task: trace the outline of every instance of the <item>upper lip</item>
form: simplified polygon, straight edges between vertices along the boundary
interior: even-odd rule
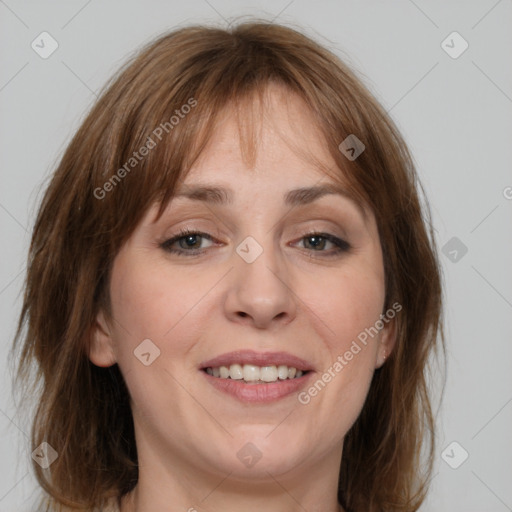
[[[258,352],[250,350],[240,350],[222,354],[200,364],[200,369],[204,369],[209,367],[214,368],[224,366],[228,367],[232,364],[252,364],[258,366],[284,365],[304,371],[312,370],[312,365],[307,361],[301,358],[286,352]]]

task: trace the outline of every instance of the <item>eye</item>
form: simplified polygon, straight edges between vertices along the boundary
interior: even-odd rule
[[[331,256],[335,256],[341,253],[349,251],[351,247],[349,243],[329,233],[318,233],[315,232],[307,234],[300,239],[301,242],[304,241],[304,249],[310,249],[314,252],[323,253],[322,256],[330,257]],[[329,251],[324,249],[330,244],[332,249]]]
[[[212,236],[206,233],[187,229],[184,229],[171,238],[160,244],[161,248],[170,253],[182,256],[194,256],[203,253],[205,249],[213,245],[213,240]],[[304,243],[303,248],[312,253],[319,253],[324,257],[332,257],[348,251],[352,248],[349,243],[329,233],[321,233],[313,232],[305,235],[299,240]],[[201,243],[205,240],[212,242],[206,247]],[[331,247],[330,251],[325,248],[329,249],[329,244]],[[312,254],[311,257],[316,257]]]
[[[180,232],[176,235],[159,245],[166,251],[174,254],[183,255],[186,253],[190,255],[194,255],[203,252],[204,248],[201,242],[204,240],[212,241],[212,237],[206,233],[185,229]],[[172,247],[176,245],[178,247]]]

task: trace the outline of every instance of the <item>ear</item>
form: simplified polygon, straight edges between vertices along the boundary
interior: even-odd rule
[[[389,357],[393,350],[395,346],[397,338],[396,318],[392,318],[388,322],[384,322],[384,328],[381,330],[375,368],[379,368],[384,365],[384,364]]]
[[[106,320],[103,311],[100,310],[96,318],[96,320],[91,333],[89,351],[89,358],[94,365],[101,367],[108,367],[113,365],[117,362],[113,347],[113,343],[111,330]]]

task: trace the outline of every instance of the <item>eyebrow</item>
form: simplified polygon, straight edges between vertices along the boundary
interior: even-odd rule
[[[340,195],[351,201],[357,208],[366,221],[366,211],[363,207],[360,202],[355,199],[352,194],[342,187],[335,184],[324,184],[316,186],[299,188],[290,190],[284,194],[284,202],[286,206],[296,207],[309,204],[327,195]],[[232,204],[234,195],[232,189],[214,186],[204,185],[191,185],[184,186],[173,196],[176,198],[186,198],[190,200],[199,201],[219,205]]]

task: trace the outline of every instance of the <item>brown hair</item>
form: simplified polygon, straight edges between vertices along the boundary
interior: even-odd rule
[[[385,364],[375,372],[362,413],[345,437],[338,494],[339,502],[349,511],[416,511],[424,499],[432,469],[434,446],[434,422],[427,382],[430,355],[443,346],[441,277],[428,205],[421,206],[417,191],[421,188],[410,154],[394,123],[357,77],[338,57],[296,30],[265,22],[240,23],[228,30],[201,26],[178,29],[155,40],[129,61],[104,90],[68,146],[50,182],[39,209],[30,246],[23,304],[13,349],[21,348],[15,386],[21,382],[27,396],[39,386],[39,403],[31,431],[33,449],[45,440],[60,454],[47,471],[33,463],[37,479],[47,493],[52,507],[92,509],[133,489],[138,479],[137,456],[128,392],[117,365],[99,369],[88,358],[91,329],[100,308],[110,317],[109,278],[113,259],[151,205],[160,201],[162,213],[177,185],[203,149],[223,108],[261,93],[269,83],[281,84],[305,100],[337,166],[335,179],[341,180],[375,213],[384,257],[386,296],[384,310],[396,301],[404,308],[396,318],[397,345]],[[365,144],[366,150],[352,162],[337,147],[351,133]]]

